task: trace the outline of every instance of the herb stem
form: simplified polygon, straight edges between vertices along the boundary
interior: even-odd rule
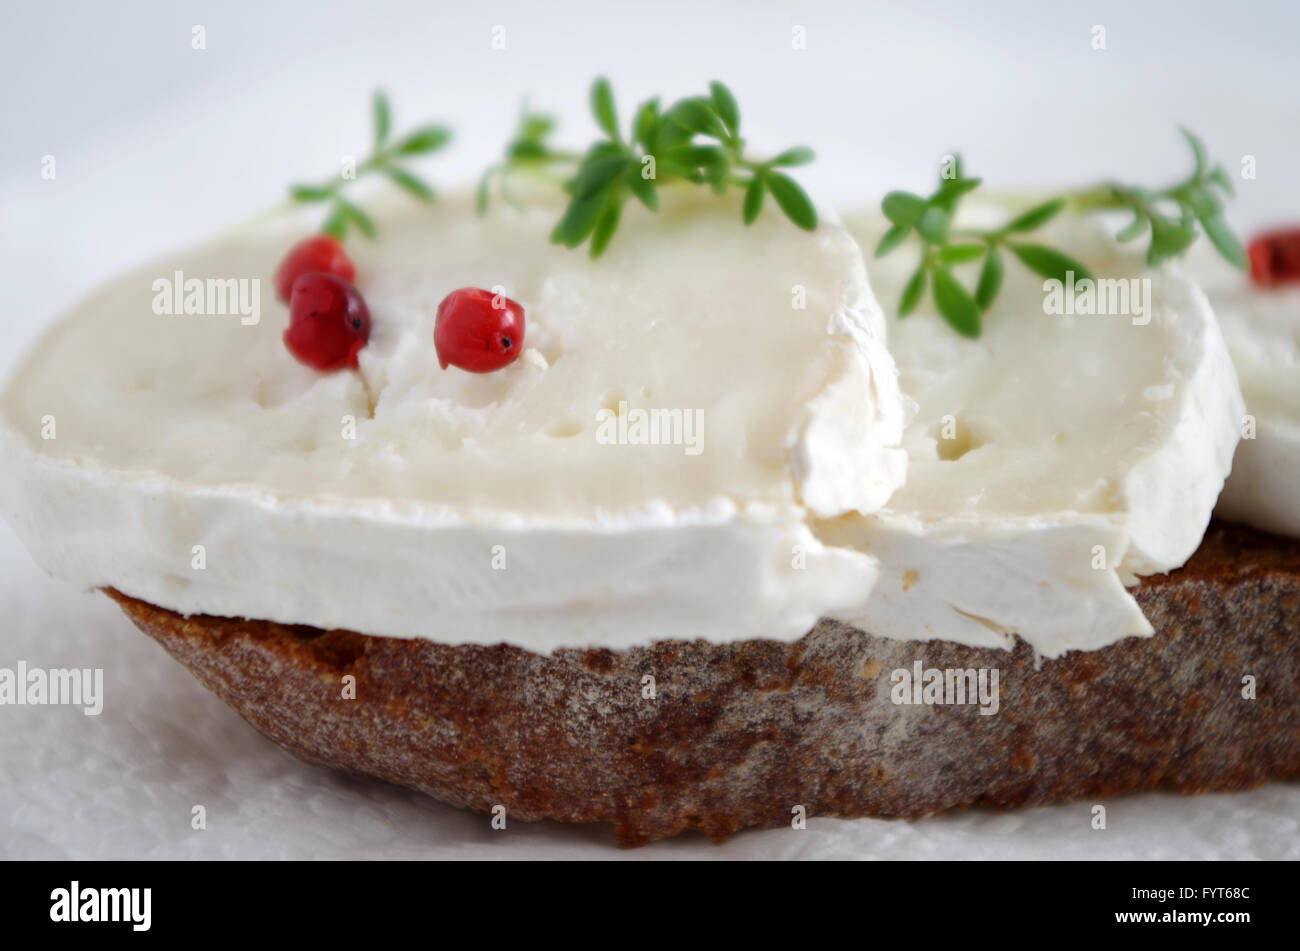
[[[423,126],[395,141],[390,142],[391,112],[387,98],[381,91],[375,91],[372,102],[374,134],[372,153],[355,167],[351,176],[336,176],[314,185],[291,185],[289,191],[291,201],[299,203],[326,203],[330,209],[322,228],[323,232],[342,239],[351,225],[368,237],[374,237],[376,229],[368,215],[359,206],[343,198],[343,189],[348,183],[373,172],[381,172],[396,185],[421,201],[430,201],[435,196],[429,185],[401,165],[401,159],[435,151],[450,141],[451,134],[445,127],[434,125]]]
[[[1123,209],[1130,206],[1116,185],[1107,183],[1069,193],[1067,199],[1070,210],[1076,213],[1085,213],[1095,211]]]
[[[1071,273],[1077,279],[1089,276],[1083,265],[1064,252],[1021,237],[1040,229],[1065,208],[1077,214],[1127,209],[1134,219],[1114,237],[1122,243],[1150,234],[1147,261],[1152,266],[1181,254],[1203,233],[1226,260],[1242,269],[1246,264],[1245,251],[1223,218],[1223,195],[1233,195],[1232,183],[1224,166],[1211,163],[1204,144],[1186,129],[1181,130],[1195,158],[1192,174],[1172,185],[1155,190],[1109,181],[1049,198],[1020,213],[996,230],[951,228],[960,200],[980,185],[980,180],[964,178],[957,160],[955,175],[945,174],[937,191],[927,197],[899,191],[886,195],[881,208],[891,225],[876,247],[876,257],[885,256],[915,233],[923,245],[922,262],[904,289],[898,310],[900,318],[914,311],[929,284],[941,315],[960,334],[979,336],[982,313],[989,309],[1002,286],[1003,264],[999,248],[1005,248],[1026,267],[1042,277],[1064,281]],[[984,259],[973,295],[958,281],[951,267]]]

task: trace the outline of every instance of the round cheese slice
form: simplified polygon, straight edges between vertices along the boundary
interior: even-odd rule
[[[1096,283],[1069,288],[1034,275],[1004,248],[1005,281],[977,340],[959,336],[938,316],[929,293],[918,312],[891,323],[891,345],[904,391],[918,406],[903,439],[909,456],[908,482],[878,514],[827,521],[818,534],[828,543],[872,552],[882,563],[882,576],[865,610],[849,620],[881,635],[1009,647],[1017,635],[1049,658],[1073,649],[1094,650],[1131,635],[1148,636],[1152,629],[1125,585],[1182,565],[1199,545],[1229,470],[1244,411],[1243,399],[1219,324],[1202,291],[1175,265],[1150,272],[1096,220],[1066,215],[1026,240],[1065,249],[1097,275]],[[901,250],[872,264],[872,278],[887,313],[893,313],[917,260]],[[1015,210],[973,203],[962,226],[994,227],[1012,218]],[[870,211],[849,220],[865,247],[872,249],[889,224]],[[978,261],[957,271],[964,286],[975,287]]]
[[[877,510],[904,479],[903,402],[858,247],[834,222],[806,234],[772,211],[746,229],[732,199],[665,188],[658,215],[630,202],[611,248],[598,260],[547,241],[562,208],[558,194],[476,216],[470,195],[376,209],[379,240],[348,242],[374,328],[357,370],[322,374],[297,363],[281,342],[289,312],[273,295],[271,275],[289,246],[311,229],[302,219],[251,229],[154,263],[107,286],[66,315],[35,345],[0,394],[0,507],[44,568],[83,587],[109,586],[170,609],[457,642],[510,642],[537,650],[598,644],[616,647],[665,637],[798,638],[822,615],[863,600],[877,576],[874,560],[862,552],[830,551],[811,534],[808,520]],[[495,289],[524,306],[528,326],[520,360],[484,375],[439,366],[432,338],[436,307],[448,291],[467,286]]]

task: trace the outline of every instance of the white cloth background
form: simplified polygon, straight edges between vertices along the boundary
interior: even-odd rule
[[[0,373],[43,324],[110,274],[202,237],[278,200],[287,181],[325,177],[343,155],[366,148],[369,90],[382,84],[393,96],[397,128],[437,117],[456,127],[456,145],[424,169],[443,188],[468,182],[499,152],[523,98],[562,117],[561,137],[581,145],[593,131],[585,110],[587,84],[598,71],[613,78],[623,117],[648,94],[681,95],[721,77],[738,93],[746,135],[758,150],[810,143],[820,158],[800,175],[823,205],[872,203],[891,187],[928,188],[940,155],[960,147],[970,170],[999,186],[1080,182],[1114,174],[1157,185],[1182,173],[1187,158],[1175,124],[1187,123],[1232,170],[1254,155],[1259,177],[1243,183],[1231,217],[1240,228],[1300,220],[1298,7],[1290,3],[1097,2],[1081,7],[1037,3],[706,3],[669,0],[648,7],[598,2],[545,4],[293,3],[214,2],[33,4],[8,10],[0,42]],[[70,590],[40,574],[8,529],[0,525],[0,665],[104,667],[106,704],[99,718],[65,707],[0,707],[0,857],[950,857],[1300,857],[1300,788],[1278,784],[1245,794],[1185,798],[1148,794],[1110,800],[1107,831],[1091,830],[1089,802],[1001,814],[975,810],[918,822],[812,820],[807,831],[747,832],[716,848],[694,835],[631,852],[614,852],[607,829],[521,824],[493,833],[485,820],[403,790],[306,767],[263,739],[127,622],[106,599]],[[190,830],[191,808],[206,807],[208,830]],[[57,179],[41,181],[41,161],[55,155]],[[806,28],[807,50],[790,49],[794,26]],[[194,26],[205,28],[206,50],[190,48]],[[505,50],[490,49],[495,26],[504,26]],[[1106,30],[1106,49],[1092,48],[1098,26]]]

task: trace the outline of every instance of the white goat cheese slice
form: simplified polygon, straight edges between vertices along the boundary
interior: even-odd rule
[[[0,394],[0,509],[43,567],[83,587],[110,586],[167,608],[454,642],[510,642],[536,650],[595,644],[617,647],[664,638],[799,638],[823,613],[860,603],[876,578],[875,560],[863,552],[829,550],[811,534],[807,519],[877,510],[904,479],[903,405],[858,246],[836,222],[806,234],[772,210],[747,229],[737,199],[664,188],[658,215],[630,201],[615,241],[599,260],[547,242],[562,207],[556,200],[475,216],[470,194],[377,210],[379,240],[349,243],[374,329],[356,372],[320,374],[296,363],[281,341],[288,309],[273,299],[270,276],[290,245],[311,227],[301,221],[239,234],[120,278],[73,310],[39,341]],[[498,288],[526,310],[525,358],[483,376],[439,367],[432,337],[437,304],[462,286]],[[159,314],[158,285],[183,280],[261,280],[245,315]]]
[[[1206,297],[1174,267],[1147,274],[1132,268],[1097,224],[1061,219],[1045,242],[1068,249],[1098,276],[1136,280],[1125,313],[1110,316],[1050,315],[1044,282],[1006,253],[1004,287],[975,341],[959,336],[938,317],[929,295],[920,311],[889,326],[904,393],[918,404],[903,441],[909,456],[908,481],[876,515],[846,517],[818,524],[818,534],[826,543],[870,551],[881,561],[882,576],[862,614],[846,619],[878,634],[902,638],[939,638],[979,646],[1009,646],[1017,634],[1048,658],[1072,649],[1096,649],[1129,635],[1148,635],[1152,630],[1126,587],[1139,575],[1167,571],[1182,564],[1198,546],[1230,465],[1244,409],[1228,350]],[[886,312],[892,314],[917,259],[901,249],[871,265],[873,283]],[[848,221],[865,248],[872,249],[888,224],[873,213]],[[1007,213],[976,208],[975,214],[1005,220]],[[971,287],[976,263],[957,273]]]

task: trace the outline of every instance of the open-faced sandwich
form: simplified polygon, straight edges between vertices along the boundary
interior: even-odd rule
[[[54,324],[0,392],[0,507],[41,567],[81,588],[104,588],[133,621],[262,732],[304,759],[409,785],[456,805],[516,818],[611,822],[624,845],[698,829],[714,836],[816,816],[919,816],[970,804],[1017,806],[1145,789],[1234,790],[1300,774],[1300,238],[1270,233],[1244,249],[1222,221],[1228,178],[1192,136],[1195,170],[1160,192],[1112,184],[1059,196],[987,199],[952,158],[929,197],[893,191],[879,210],[819,215],[792,176],[807,148],[756,160],[739,134],[739,110],[725,86],[663,107],[647,102],[621,127],[607,83],[597,82],[592,105],[604,138],[576,160],[550,147],[551,123],[531,114],[478,191],[433,196],[403,161],[447,140],[438,126],[392,138],[386,101],[376,98],[377,152],[359,167],[423,200],[376,199],[363,212],[345,176],[291,191],[300,208],[117,279]]]

